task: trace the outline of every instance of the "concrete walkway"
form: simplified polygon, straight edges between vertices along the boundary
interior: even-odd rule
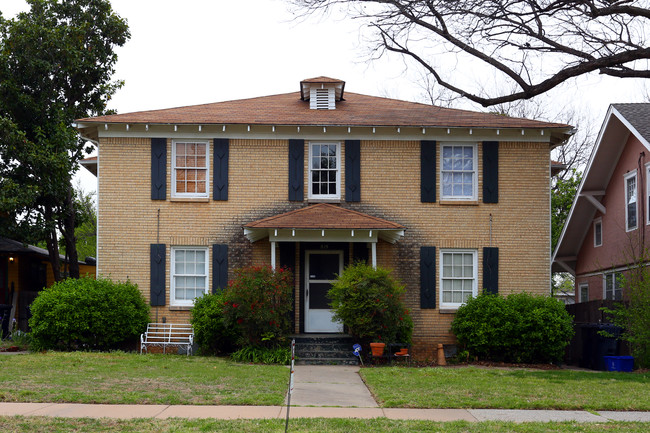
[[[292,407],[290,411],[290,418],[358,418],[362,419],[379,418],[434,421],[443,422],[463,420],[472,422],[485,421],[541,422],[565,421],[588,422],[631,421],[650,422],[650,412],[617,412],[603,411],[597,414],[584,411],[472,409],[408,409],[333,407]],[[148,418],[164,419],[171,418],[182,418],[195,419],[206,418],[230,420],[235,419],[284,419],[286,415],[286,407],[274,406],[199,406],[177,405],[132,405],[25,403],[0,403],[0,416],[41,416],[71,418],[98,418],[121,419]]]
[[[530,410],[474,409],[417,409],[379,408],[358,373],[360,367],[340,366],[296,366],[290,413],[290,418],[377,418],[423,420],[442,422],[463,420],[472,422],[485,421],[541,422],[558,421],[596,422],[623,421],[635,421],[650,422],[650,412],[617,412],[603,411],[597,414],[583,411]],[[0,403],[0,416],[45,416],[69,418],[109,418],[118,419],[151,418],[163,419],[172,418],[260,419],[285,419],[287,406],[229,406],[149,405],[125,405],[53,403]]]

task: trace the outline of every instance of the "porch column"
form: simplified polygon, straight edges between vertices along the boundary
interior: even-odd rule
[[[276,250],[275,241],[271,241],[271,266],[274,271],[276,268]]]
[[[376,242],[372,242],[371,245],[371,257],[372,265],[373,269],[376,269],[377,265],[376,254],[376,247],[377,243]]]

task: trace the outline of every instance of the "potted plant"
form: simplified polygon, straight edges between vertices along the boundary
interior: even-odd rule
[[[401,298],[405,290],[391,275],[391,271],[381,267],[373,268],[363,263],[357,263],[347,267],[332,285],[328,294],[335,319],[340,320],[347,327],[349,334],[358,338],[368,347],[368,343],[380,343],[379,346],[395,342],[410,344],[413,324],[408,311],[405,307]],[[373,352],[373,356],[381,356],[377,352]]]

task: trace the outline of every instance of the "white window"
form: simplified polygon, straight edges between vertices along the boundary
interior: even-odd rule
[[[604,299],[609,300],[622,300],[621,273],[609,273],[604,275]]]
[[[208,141],[173,141],[172,170],[172,178],[173,196],[180,197],[208,197],[208,179],[209,175],[208,170],[209,165],[208,150]]]
[[[637,228],[637,181],[636,170],[625,175],[625,199],[626,229],[628,232]]]
[[[477,254],[476,250],[441,250],[440,263],[440,308],[457,308],[467,301],[469,297],[477,295]]]
[[[594,229],[594,247],[598,247],[602,245],[602,218],[599,218],[594,221],[593,227]]]
[[[171,254],[171,305],[179,305],[192,306],[194,299],[208,292],[208,248],[200,247],[172,247]]]
[[[340,199],[340,166],[341,162],[340,147],[340,143],[328,143],[326,142],[318,143],[310,142],[309,185],[309,198],[336,199]]]
[[[443,200],[477,200],[477,150],[476,145],[468,144],[450,144],[448,145],[442,145],[441,160],[441,195]]]
[[[589,300],[589,290],[588,283],[581,283],[579,286],[579,302],[588,302]]]

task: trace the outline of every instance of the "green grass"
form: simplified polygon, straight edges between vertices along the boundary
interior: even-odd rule
[[[390,420],[383,418],[366,420],[354,419],[330,419],[317,418],[313,419],[290,419],[289,432],[323,432],[344,433],[365,431],[400,432],[481,433],[506,433],[510,432],[531,433],[599,433],[604,431],[611,432],[644,433],[650,430],[650,423],[625,423],[621,422],[599,423],[529,423],[519,424],[504,422],[484,422],[480,423],[458,422],[443,423],[423,421]],[[284,420],[194,420],[172,419],[165,420],[149,419],[129,420],[49,418],[39,417],[0,417],[0,430],[7,433],[28,432],[32,433],[67,432],[107,433],[130,432],[201,432],[212,431],[240,433],[253,432],[284,432]]]
[[[60,402],[126,404],[259,405],[279,405],[283,403],[288,381],[288,368],[281,366],[273,366],[238,364],[221,358],[174,355],[121,353],[46,352],[0,357],[0,402]]]
[[[388,407],[441,408],[475,408],[597,410],[650,410],[650,374],[599,372],[587,372],[564,370],[543,371],[516,369],[488,369],[472,367],[446,368],[420,368],[387,367],[383,368],[366,368],[361,370],[361,375],[380,405]]]

